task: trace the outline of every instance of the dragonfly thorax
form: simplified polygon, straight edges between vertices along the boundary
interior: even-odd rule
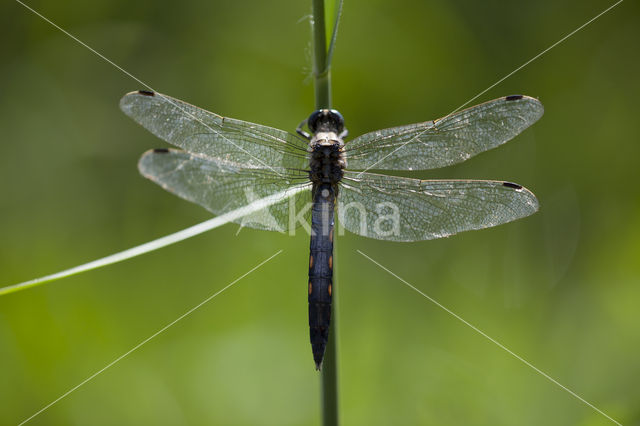
[[[311,181],[316,184],[323,183],[337,184],[342,179],[346,163],[346,159],[344,151],[344,142],[334,133],[330,132],[324,133],[315,134],[311,140],[309,146],[311,152],[310,159],[310,172],[309,176]]]
[[[309,141],[310,161],[310,179],[314,184],[327,183],[335,185],[343,178],[343,171],[346,167],[346,159],[344,151],[344,143],[342,138],[346,133],[344,127],[344,120],[341,114],[337,110],[331,109],[321,109],[312,113],[307,120],[307,125],[313,134]]]

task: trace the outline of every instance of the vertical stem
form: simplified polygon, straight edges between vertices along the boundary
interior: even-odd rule
[[[312,18],[313,26],[313,43],[314,59],[313,70],[315,91],[316,109],[327,108],[331,108],[331,95],[330,72],[327,65],[327,56],[326,33],[325,17],[324,0],[312,0],[313,8],[313,14]]]
[[[323,426],[338,426],[338,421],[337,370],[337,328],[337,285],[335,265],[334,263],[334,272],[332,289],[332,313],[329,333],[329,337],[325,351],[322,370],[322,394],[323,416]],[[336,251],[336,238],[334,238],[334,254]]]
[[[322,370],[322,402],[323,426],[338,426],[337,370],[336,344],[337,340],[337,312],[336,308],[337,300],[337,287],[334,273],[332,289],[332,312],[328,342],[325,352]],[[331,92],[330,71],[327,65],[327,56],[326,33],[324,0],[312,0],[313,14],[312,18],[313,30],[314,63],[313,68],[316,108],[331,108]]]

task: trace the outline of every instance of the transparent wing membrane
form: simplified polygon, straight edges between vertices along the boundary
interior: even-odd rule
[[[530,191],[518,185],[501,181],[463,180],[422,180],[366,173],[347,172],[340,186],[338,212],[340,225],[351,232],[375,239],[399,241],[416,241],[446,237],[460,232],[491,227],[531,215],[538,210],[538,201]]]
[[[270,169],[291,168],[304,169],[308,167],[307,142],[288,132],[265,126],[220,116],[184,102],[159,93],[141,91],[128,93],[121,99],[120,106],[124,113],[158,137],[187,151],[207,156],[215,159],[237,163],[252,168]]]
[[[500,98],[472,107],[437,120],[374,131],[358,137],[346,144],[348,168],[358,170],[370,169],[391,170],[423,170],[443,167],[464,161],[473,156],[498,146],[510,140],[539,119],[543,113],[543,105],[537,100],[530,97],[517,95]]]
[[[223,117],[161,94],[149,92],[133,92],[122,98],[121,107],[124,112],[157,136],[185,150],[156,150],[145,153],[139,163],[141,173],[167,190],[185,199],[201,205],[217,216],[264,198],[283,197],[271,204],[237,220],[241,225],[257,229],[285,231],[308,220],[311,201],[307,141],[281,130]],[[345,171],[338,197],[338,222],[351,232],[376,239],[400,241],[416,241],[443,237],[464,231],[491,227],[530,215],[538,209],[538,202],[531,192],[518,185],[500,181],[458,180],[421,180],[367,173]],[[380,130],[360,136],[346,145],[348,169],[430,169],[456,163],[508,141],[541,117],[544,109],[538,100],[524,96],[509,96],[484,103],[434,121]],[[292,198],[289,191],[297,192]]]
[[[235,221],[243,226],[258,229],[285,232],[292,226],[297,226],[301,223],[290,223],[296,216],[290,214],[290,210],[297,213],[305,212],[305,206],[311,202],[310,190],[311,186],[306,172],[286,169],[269,170],[242,167],[234,163],[217,161],[206,157],[178,150],[155,150],[146,152],[139,161],[139,170],[144,176],[158,184],[166,190],[187,200],[199,204],[214,214],[219,215],[243,207],[252,202],[294,188],[301,188],[300,192],[290,197],[282,195],[282,200]]]

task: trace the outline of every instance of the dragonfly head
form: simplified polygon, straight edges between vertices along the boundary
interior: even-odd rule
[[[324,132],[334,132],[337,134],[341,134],[344,129],[344,118],[336,109],[321,109],[314,112],[308,117],[307,124],[311,133]]]

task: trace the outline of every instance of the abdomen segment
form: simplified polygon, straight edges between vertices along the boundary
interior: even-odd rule
[[[314,190],[311,227],[312,231],[310,243],[309,276],[308,291],[310,338],[316,369],[320,369],[328,339],[331,314],[331,308],[333,277],[333,243],[334,221],[335,192],[330,184],[318,184]]]

